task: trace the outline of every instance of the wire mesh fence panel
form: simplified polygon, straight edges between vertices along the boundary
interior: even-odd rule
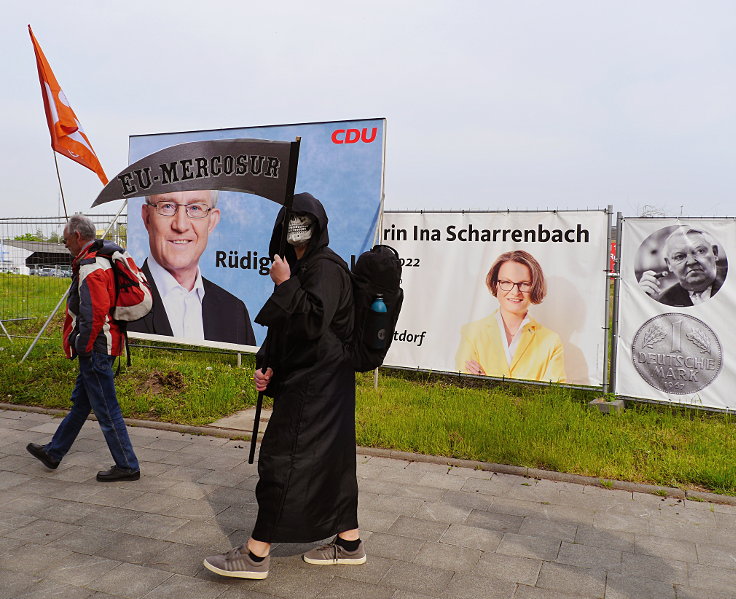
[[[63,233],[66,222],[65,217],[48,217],[22,218],[0,218],[0,320],[11,334],[23,334],[33,329],[38,321],[47,318],[70,284],[72,258],[63,242]],[[95,224],[99,238],[114,223],[105,237],[125,247],[127,239],[127,219],[125,215],[104,215],[88,215]]]

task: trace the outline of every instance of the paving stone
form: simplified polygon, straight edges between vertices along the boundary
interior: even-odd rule
[[[103,573],[95,580],[88,584],[89,589],[96,590],[129,598],[136,599],[145,595],[175,575],[171,573],[128,563],[124,563],[113,569]]]
[[[30,515],[7,512],[0,510],[0,534],[4,534],[5,531],[11,531],[27,525],[36,519],[34,516]]]
[[[559,553],[556,559],[558,563],[593,569],[602,569],[612,572],[620,572],[622,565],[622,552],[598,547],[594,548],[589,546],[562,542]]]
[[[172,516],[192,520],[206,520],[214,518],[220,513],[228,509],[230,504],[226,503],[215,502],[209,496],[199,500],[179,499],[173,503],[172,507],[163,513]]]
[[[127,509],[134,510],[141,512],[180,516],[181,514],[175,513],[177,509],[185,500],[168,495],[152,492],[145,492],[132,498],[124,505]]]
[[[386,532],[395,523],[398,518],[398,514],[385,512],[366,508],[359,507],[358,512],[358,519],[361,530],[367,530],[375,532]]]
[[[18,486],[22,483],[27,483],[33,478],[26,474],[14,472],[3,472],[0,476],[0,491]],[[25,492],[32,492],[27,489],[25,484],[23,488]]]
[[[675,589],[672,584],[656,580],[637,578],[621,574],[613,573],[609,572],[607,576],[605,599],[675,599]]]
[[[208,599],[215,599],[223,594],[228,589],[225,584],[200,580],[186,576],[182,576],[177,574],[165,581],[143,596],[146,599],[180,599],[185,598]]]
[[[383,578],[393,563],[393,560],[376,555],[371,549],[370,540],[366,545],[366,549],[368,556],[367,562],[359,567],[341,567],[334,571],[335,576],[368,583],[375,584],[379,583]],[[300,566],[313,567],[301,561],[301,563],[297,562]],[[368,596],[364,599],[371,599]]]
[[[125,533],[158,539],[167,539],[170,534],[180,527],[189,522],[189,520],[156,514],[139,514],[137,518],[130,520],[118,530]]]
[[[458,572],[470,572],[478,562],[482,553],[480,550],[455,546],[450,547],[439,543],[425,543],[413,561],[418,564]]]
[[[533,587],[524,585],[520,585],[517,589],[513,599],[581,599],[581,595],[577,594],[568,594],[541,588]]]
[[[671,559],[686,562],[696,563],[699,561],[695,543],[646,535],[635,535],[635,539],[633,551],[634,553],[660,557],[665,560]]]
[[[554,539],[539,537],[524,536],[510,533],[506,533],[503,538],[496,552],[503,554],[545,560],[553,560],[557,557],[560,546],[560,541]]]
[[[606,582],[606,571],[602,569],[591,569],[547,562],[543,562],[535,587],[573,595],[581,595],[587,597],[604,597]]]
[[[465,574],[456,574],[451,581],[445,590],[443,596],[448,598],[467,599],[511,599],[514,595],[516,585],[512,582],[504,580],[481,577],[477,577]]]
[[[17,595],[12,599],[86,599],[93,594],[92,590],[73,585],[64,584],[54,581],[44,580],[33,585],[25,590],[22,595]]]
[[[134,564],[145,565],[155,561],[158,556],[171,548],[174,544],[170,542],[117,532],[114,532],[109,538],[111,542],[106,546],[99,550],[98,555],[114,560],[130,564]]]
[[[81,525],[92,528],[99,528],[114,531],[124,527],[140,517],[142,513],[131,510],[109,506],[100,506],[92,505],[93,510],[85,516],[84,520],[80,522]]]
[[[5,549],[0,555],[0,570],[9,570],[30,575],[43,574],[47,571],[65,562],[72,552],[55,547],[26,542],[22,545],[9,549]]]
[[[476,575],[505,580],[521,584],[534,585],[537,580],[541,566],[543,562],[541,560],[522,557],[510,556],[497,553],[485,553],[481,558],[472,571]]]
[[[409,517],[403,515],[398,517],[395,523],[387,530],[391,534],[422,540],[438,541],[450,525],[445,522],[438,522]]]
[[[460,490],[464,484],[464,479],[458,476],[451,476],[448,473],[440,474],[429,472],[423,475],[419,480],[418,485],[423,486],[427,486],[444,489],[453,490]]]
[[[646,516],[641,518],[633,518],[627,514],[621,514],[611,511],[603,513],[599,512],[595,515],[593,525],[597,528],[619,532],[628,532],[640,534],[657,534],[650,526],[650,521]]]
[[[562,522],[554,521],[530,516],[525,518],[518,532],[520,535],[549,537],[570,542],[574,542],[577,529],[577,523]]]
[[[383,584],[414,592],[429,594],[433,594],[444,593],[453,577],[453,573],[449,571],[415,564],[408,564],[397,562],[392,565],[381,582]]]
[[[462,523],[466,521],[472,510],[468,508],[448,505],[442,502],[425,502],[418,510],[415,515],[416,518],[427,520],[438,521],[446,523]]]
[[[490,531],[486,529],[460,524],[452,523],[439,540],[441,543],[479,549],[483,551],[495,551],[498,547],[503,537],[503,533],[496,531]]]
[[[636,550],[635,539],[637,535],[620,531],[610,531],[596,528],[591,526],[579,525],[576,532],[575,543],[589,546],[615,550],[633,552]]]
[[[135,482],[115,483],[115,486],[102,487],[99,491],[84,500],[88,503],[105,506],[116,507],[121,507],[131,509],[131,503],[143,495],[143,491],[137,491],[134,486]],[[126,485],[124,487],[116,485],[120,484]]]
[[[689,582],[688,586],[713,590],[729,590],[736,589],[736,570],[715,567],[696,564],[690,564],[689,569]]]
[[[464,522],[469,526],[504,532],[518,533],[524,521],[522,517],[479,510],[473,510]]]
[[[101,557],[76,553],[70,553],[61,565],[60,564],[44,573],[44,577],[59,582],[79,586],[85,586],[98,578],[102,572],[107,572],[120,565],[121,562]]]
[[[162,493],[184,499],[192,499],[197,500],[205,498],[212,488],[211,486],[189,481],[180,481],[172,478],[173,482],[171,486],[161,490]]]
[[[411,516],[417,512],[424,502],[420,499],[413,498],[382,495],[378,495],[371,507],[393,513]]]
[[[335,576],[318,595],[319,599],[391,599],[394,593],[394,589],[390,587],[376,585],[343,578]]]
[[[624,552],[622,555],[622,563],[621,574],[642,578],[649,578],[675,584],[687,584],[688,580],[688,566],[687,562],[670,559],[665,560],[660,557]]]
[[[478,510],[488,510],[495,499],[490,496],[472,492],[447,490],[441,501],[452,506],[467,508]]]
[[[697,551],[697,560],[699,564],[730,569],[736,569],[736,549],[732,547],[719,546],[700,543],[696,545]]]
[[[216,485],[210,485],[210,492],[206,495],[205,499],[211,503],[219,503],[227,505],[244,505],[255,502],[255,496],[252,490],[246,490],[241,487],[224,487]]]
[[[94,527],[84,526],[78,531],[68,534],[48,544],[51,546],[59,548],[89,555],[97,555],[104,548],[110,545],[115,537],[115,533],[107,530]]]
[[[79,531],[80,527],[69,524],[40,519],[37,519],[30,523],[17,529],[5,532],[5,536],[19,539],[40,544],[46,544],[55,540],[69,533]]]
[[[168,539],[176,543],[182,543],[190,545],[196,545],[215,549],[219,548],[219,553],[229,548],[229,541],[228,536],[237,529],[228,527],[224,530],[213,521],[201,520],[197,520],[189,522],[173,531],[169,534]]]
[[[0,581],[3,581],[0,585],[0,599],[15,599],[28,589],[33,585],[38,583],[42,580],[39,576],[35,576],[21,572],[15,572],[8,570],[0,569]]]
[[[300,557],[272,559],[268,579],[255,581],[240,581],[241,586],[245,582],[247,586],[246,591],[290,599],[314,599],[324,590],[333,578],[334,568],[326,567],[316,567],[310,570],[293,567],[293,563]],[[212,577],[222,578],[205,570],[203,574],[207,580],[212,580]],[[250,598],[250,594],[240,595]]]
[[[677,599],[736,599],[736,590],[730,592],[721,590],[715,591],[699,588],[683,587],[676,584],[675,589]]]
[[[419,552],[424,542],[416,539],[384,533],[374,533],[371,538],[370,542],[366,544],[366,552],[375,555],[395,560],[399,560],[407,562],[413,561]]]

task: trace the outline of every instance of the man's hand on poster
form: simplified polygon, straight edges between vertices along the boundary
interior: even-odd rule
[[[273,374],[272,370],[269,366],[264,374],[261,368],[254,372],[254,380],[257,392],[265,391],[268,385]]]
[[[481,375],[486,375],[486,374],[483,368],[477,361],[473,360],[466,360],[465,365],[467,370],[470,374]]]
[[[290,278],[290,267],[288,263],[279,256],[275,254],[273,263],[270,270],[270,277],[277,286],[286,281]]]
[[[640,288],[648,295],[651,297],[656,298],[661,292],[659,279],[669,273],[666,271],[658,273],[652,270],[646,270],[641,276],[639,283]]]

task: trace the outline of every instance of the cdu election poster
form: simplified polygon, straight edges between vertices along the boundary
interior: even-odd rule
[[[386,365],[554,383],[599,386],[603,384],[606,314],[609,214],[605,211],[465,213],[455,212],[384,212],[381,241],[397,249],[403,262],[402,281],[405,298]]]
[[[322,202],[327,214],[330,246],[347,262],[373,245],[382,204],[385,143],[385,119],[359,120],[268,126],[130,136],[129,156],[131,172],[122,172],[116,183],[124,197],[128,197],[128,249],[152,284],[156,303],[144,326],[132,322],[128,330],[171,337],[173,341],[212,346],[256,346],[261,344],[267,331],[252,320],[271,293],[269,245],[275,220],[281,206],[278,200],[288,160],[284,143],[300,138],[295,194],[307,192]],[[155,154],[156,160],[151,167],[133,168],[134,164]],[[141,185],[150,186],[151,194],[139,198]],[[234,190],[243,188],[261,190],[262,196]],[[206,189],[208,180],[216,180],[216,189]],[[251,179],[253,186],[243,187]]]
[[[736,408],[733,390],[736,383],[736,367],[729,357],[731,348],[730,323],[736,304],[736,290],[729,274],[729,259],[736,255],[736,220],[724,218],[627,218],[622,221],[620,248],[621,275],[618,316],[619,325],[615,389],[617,394],[671,403],[731,410]]]

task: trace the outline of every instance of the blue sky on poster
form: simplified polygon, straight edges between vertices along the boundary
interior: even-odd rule
[[[64,3],[43,1],[5,4],[0,29],[3,130],[0,158],[3,168],[0,213],[4,216],[40,216],[58,213],[58,190],[32,49],[26,27],[29,22],[110,177],[126,166],[129,134],[381,117],[387,118],[386,205],[388,209],[526,209],[602,207],[611,204],[626,215],[636,215],[648,206],[671,215],[735,215],[736,139],[736,5],[727,0],[680,1],[498,0],[334,2],[141,1]],[[61,175],[70,211],[86,210],[101,188],[95,174],[60,156]],[[113,204],[93,212],[109,212]]]

